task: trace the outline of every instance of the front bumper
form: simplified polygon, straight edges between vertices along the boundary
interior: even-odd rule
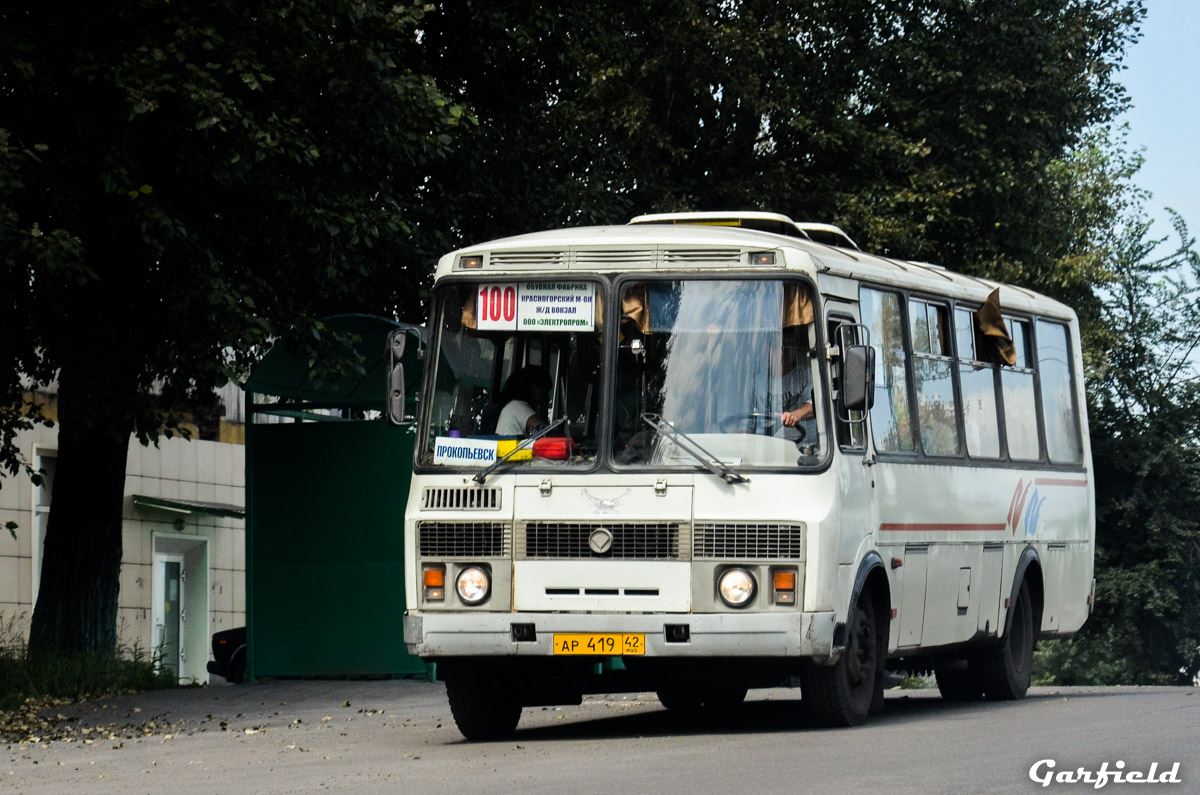
[[[833,612],[796,613],[653,614],[447,613],[413,612],[404,617],[404,639],[411,654],[424,658],[464,656],[533,657],[552,657],[553,633],[644,633],[646,657],[808,657],[820,662],[832,661],[835,621]],[[666,625],[688,625],[687,642],[667,642]],[[537,639],[515,642],[513,624],[533,624]]]

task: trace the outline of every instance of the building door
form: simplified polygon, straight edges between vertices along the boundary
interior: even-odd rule
[[[186,658],[182,642],[182,631],[185,619],[184,590],[186,574],[183,555],[158,553],[154,555],[153,588],[154,607],[153,616],[155,653],[158,657],[158,667],[164,670],[169,669],[179,676]]]

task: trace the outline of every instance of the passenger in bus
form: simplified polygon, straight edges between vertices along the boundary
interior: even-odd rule
[[[806,354],[802,349],[800,334],[802,330],[799,326],[785,329],[782,352],[782,400],[783,410],[781,420],[784,427],[782,436],[798,443],[804,441],[812,444],[816,443],[811,367]]]
[[[524,436],[532,433],[547,422],[542,413],[545,402],[550,392],[551,380],[548,373],[539,366],[529,365],[511,375],[499,395],[498,403],[503,405],[494,433],[503,436]]]

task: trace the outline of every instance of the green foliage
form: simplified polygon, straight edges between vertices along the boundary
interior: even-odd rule
[[[1112,345],[1099,357],[1090,379],[1090,417],[1097,496],[1096,611],[1077,638],[1041,649],[1038,667],[1060,684],[1190,684],[1200,671],[1200,395],[1196,354],[1200,347],[1200,257],[1182,219],[1174,218],[1179,243],[1165,255],[1156,255],[1156,247],[1166,241],[1148,239],[1149,224],[1140,220],[1129,224],[1115,250],[1115,278],[1103,294],[1105,324],[1112,334]]]
[[[116,653],[96,653],[39,657],[30,655],[17,628],[17,615],[7,617],[0,616],[0,710],[15,710],[31,699],[79,699],[87,696],[178,687],[178,679],[172,672],[159,669],[155,658],[136,648],[119,649]],[[0,736],[5,735],[7,729],[0,713]]]

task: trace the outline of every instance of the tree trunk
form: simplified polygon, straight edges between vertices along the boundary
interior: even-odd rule
[[[63,365],[59,382],[59,428],[57,460],[39,589],[30,631],[29,652],[34,655],[85,653],[115,654],[120,565],[122,557],[122,513],[127,454],[132,425],[128,406],[133,395],[116,383],[113,374],[86,361]]]

